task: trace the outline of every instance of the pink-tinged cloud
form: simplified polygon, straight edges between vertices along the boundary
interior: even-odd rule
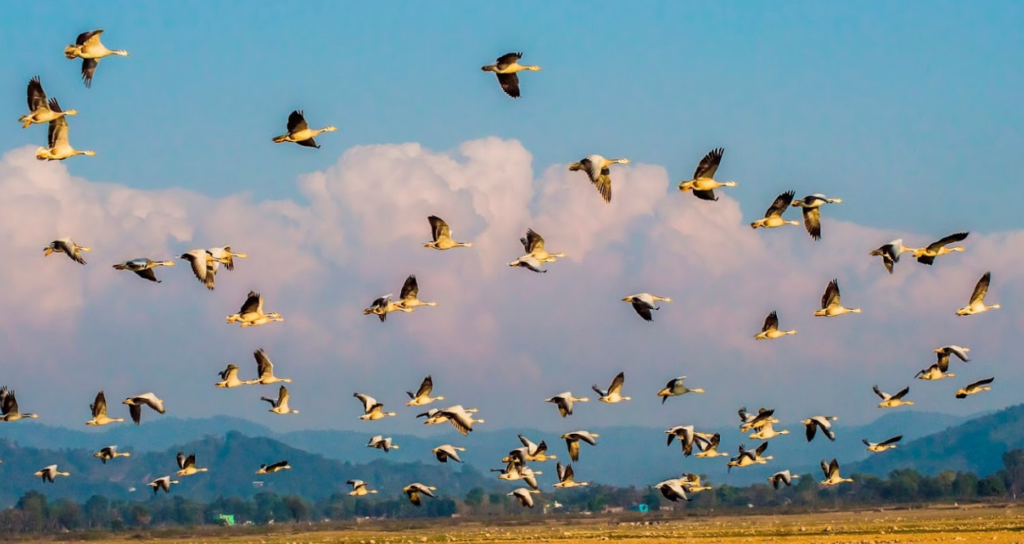
[[[113,400],[152,389],[181,417],[225,413],[284,427],[348,427],[399,432],[422,428],[409,411],[386,423],[359,423],[354,391],[366,392],[397,408],[425,374],[433,374],[437,392],[453,402],[479,408],[488,425],[561,429],[614,424],[672,425],[729,423],[738,407],[774,406],[784,422],[826,411],[854,421],[878,416],[871,385],[894,391],[909,384],[918,409],[976,412],[1016,402],[1024,377],[1013,369],[1023,328],[1024,232],[972,233],[965,253],[941,257],[933,268],[920,265],[906,254],[891,277],[868,251],[895,237],[919,247],[947,233],[898,232],[830,219],[830,207],[823,208],[823,240],[815,243],[800,226],[754,231],[748,226],[764,209],[742,211],[730,195],[759,180],[739,180],[740,187],[719,191],[719,202],[705,202],[678,192],[663,167],[646,164],[612,167],[613,201],[606,205],[585,175],[558,164],[534,171],[531,155],[519,142],[489,138],[464,143],[452,152],[434,152],[414,143],[355,147],[328,169],[298,176],[296,201],[264,201],[251,194],[214,198],[186,190],[150,191],[74,178],[64,164],[38,163],[28,147],[10,152],[0,160],[0,283],[0,326],[6,353],[0,376],[19,391],[24,408],[44,413],[46,421],[79,426],[94,392],[102,387]],[[136,257],[172,258],[192,248],[226,245],[249,254],[232,272],[220,271],[215,292],[207,292],[184,266],[157,270],[160,286],[111,269],[112,263]],[[303,413],[293,418],[270,416],[258,398],[267,388],[214,389],[215,373],[231,362],[241,365],[243,377],[254,372],[251,352],[266,347],[281,375],[293,378],[293,405]],[[616,406],[585,404],[566,422],[542,400],[564,390],[588,395],[591,383],[604,387],[619,370],[627,372],[626,393],[636,400]],[[377,295],[397,294],[408,274],[418,275],[421,299],[439,303],[410,314],[392,314],[385,325],[361,312]],[[972,347],[973,362],[954,368],[960,378],[928,384],[911,378],[934,360],[931,349],[951,342]],[[518,240],[529,227],[545,236],[548,249],[568,254],[542,275],[506,266],[523,252]],[[287,321],[247,331],[225,325],[223,316],[236,311],[250,288],[264,293],[267,310],[282,312]],[[954,316],[986,269],[994,272],[990,298],[1004,309],[963,319]],[[829,319],[812,317],[827,282],[840,280],[844,305],[862,307],[865,313]],[[440,252],[421,247],[430,237],[427,215],[447,219],[456,239],[476,246]],[[94,248],[84,268],[59,255],[43,259],[42,247],[62,235]],[[709,392],[660,404],[654,393],[669,379],[682,374]],[[645,291],[672,297],[646,324],[620,298]],[[772,342],[752,339],[771,309],[798,335]],[[992,393],[954,402],[958,384],[990,375],[998,377]]]

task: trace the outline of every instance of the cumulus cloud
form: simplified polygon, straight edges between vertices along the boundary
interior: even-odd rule
[[[954,404],[955,381],[911,384],[918,409],[972,412],[1014,403],[1021,373],[1011,371],[1016,337],[1024,325],[1020,307],[1024,232],[972,233],[965,253],[942,258],[931,268],[905,257],[891,277],[867,252],[898,235],[909,245],[921,246],[946,233],[895,232],[832,219],[824,208],[823,241],[813,242],[800,227],[752,231],[748,224],[764,210],[742,210],[726,189],[714,204],[678,193],[661,165],[613,166],[614,199],[606,206],[584,175],[553,164],[535,173],[531,155],[519,142],[489,138],[464,143],[452,152],[434,152],[414,143],[355,147],[345,152],[331,168],[298,177],[296,200],[264,201],[248,194],[215,198],[185,190],[150,191],[76,178],[61,163],[39,163],[28,147],[11,151],[0,160],[0,252],[0,323],[6,350],[1,379],[20,390],[23,405],[54,423],[80,425],[92,395],[102,387],[111,399],[152,389],[167,401],[171,412],[185,417],[224,412],[286,427],[385,427],[358,421],[357,390],[395,406],[428,372],[447,399],[480,408],[489,425],[557,429],[614,424],[717,424],[731,421],[738,406],[774,406],[789,421],[812,413],[833,412],[855,421],[877,416],[871,385],[897,391],[933,360],[931,349],[951,342],[971,346],[975,361],[954,370],[966,379],[997,375],[994,392]],[[184,266],[156,271],[165,282],[156,286],[110,266],[133,257],[172,258],[189,249],[226,244],[251,255],[230,272],[219,273],[217,291],[208,294]],[[251,351],[265,346],[282,374],[293,378],[293,404],[303,414],[290,419],[267,415],[257,387],[214,391],[215,372],[231,361],[253,374]],[[603,386],[621,369],[633,401],[620,406],[583,405],[571,421],[561,421],[543,398],[568,389],[581,396],[593,382]],[[422,298],[440,305],[390,317],[386,325],[360,312],[375,296],[398,292],[408,273],[419,277]],[[545,235],[549,249],[568,254],[542,276],[506,266],[523,252],[518,239],[529,227]],[[223,324],[251,288],[263,292],[268,310],[280,311],[288,321],[245,331]],[[992,298],[1003,310],[967,318],[954,317],[985,270],[993,270]],[[831,278],[839,278],[845,305],[864,307],[864,314],[828,319],[810,317]],[[435,214],[447,219],[457,240],[474,242],[475,248],[437,252],[420,247],[430,236],[426,216]],[[94,248],[84,268],[59,255],[44,259],[40,251],[50,240],[65,235]],[[672,297],[649,324],[642,322],[620,298],[643,290]],[[668,379],[681,374],[709,392],[661,406],[654,394]],[[757,343],[752,338],[770,310],[778,310],[784,327],[799,329],[798,336]],[[409,414],[385,425],[394,433],[423,428]]]

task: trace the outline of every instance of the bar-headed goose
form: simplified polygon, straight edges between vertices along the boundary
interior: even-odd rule
[[[431,450],[431,452],[435,454],[437,460],[442,463],[446,463],[450,459],[461,464],[462,462],[457,452],[462,451],[462,452],[466,451],[465,448],[449,445],[451,444],[444,444]]]
[[[664,302],[672,302],[671,297],[664,297],[653,295],[649,293],[641,293],[628,296],[622,299],[623,302],[629,302],[638,315],[648,322],[652,322],[653,318],[651,311],[661,309],[654,303],[659,301]]]
[[[670,446],[674,438],[678,438],[683,452],[685,456],[691,455],[695,436],[694,428],[691,424],[687,426],[677,426],[665,431],[667,434],[666,446]]]
[[[273,143],[293,142],[301,146],[315,148],[321,148],[313,139],[321,133],[337,131],[337,127],[329,126],[319,129],[310,129],[306,121],[302,110],[295,110],[288,116],[287,127],[287,133],[273,138]]]
[[[392,444],[392,440],[390,437],[386,438],[381,435],[374,435],[369,441],[366,446],[366,447],[378,449],[382,450],[386,453],[393,449],[400,449],[397,444]]]
[[[932,265],[936,257],[954,252],[964,252],[963,246],[945,247],[949,244],[960,242],[966,239],[970,233],[966,232],[959,232],[947,236],[926,246],[928,247],[913,250],[913,255],[920,264]]]
[[[165,266],[172,267],[177,265],[172,261],[153,261],[148,258],[138,258],[113,265],[114,270],[128,270],[147,280],[157,283],[161,283],[161,280],[157,279],[154,269],[159,266]]]
[[[397,311],[410,312],[413,310],[404,308],[397,303],[391,300],[392,294],[389,293],[374,299],[370,306],[364,309],[364,315],[376,315],[381,323],[387,322],[387,314]]]
[[[70,110],[62,111],[55,98],[48,99],[43,89],[39,75],[30,80],[27,89],[28,108],[30,113],[20,118],[18,122],[23,123],[23,128],[27,128],[32,124],[39,124],[48,123],[60,117],[67,115],[77,115],[77,111],[72,109]]]
[[[754,338],[757,340],[766,339],[775,339],[790,335],[798,334],[796,330],[778,330],[779,322],[777,312],[773,310],[766,318],[760,333],[756,334]]]
[[[48,256],[54,253],[61,253],[66,254],[69,258],[78,263],[83,265],[87,263],[81,255],[81,251],[90,252],[91,248],[75,244],[70,237],[66,237],[52,241],[44,250],[44,256]]]
[[[849,478],[842,478],[840,475],[840,469],[837,460],[834,458],[827,466],[824,460],[820,461],[820,465],[825,478],[820,484],[824,486],[833,486],[845,482],[853,482],[853,480]]]
[[[427,218],[431,227],[432,235],[432,241],[424,244],[424,248],[430,248],[440,250],[446,250],[458,247],[473,247],[473,243],[469,242],[456,242],[451,238],[452,232],[449,226],[444,220],[439,217],[431,215]]]
[[[384,418],[397,416],[396,412],[383,412],[383,403],[378,402],[371,396],[360,393],[354,393],[354,397],[358,399],[363,404],[364,414],[358,417],[362,420],[376,420]]]
[[[660,390],[657,394],[662,400],[662,404],[664,404],[668,397],[681,396],[688,393],[706,393],[703,389],[699,388],[691,389],[686,387],[684,382],[687,377],[685,376],[680,376],[669,381],[664,388]]]
[[[748,413],[744,407],[737,410],[741,421],[740,430],[745,433],[752,429],[756,429],[768,423],[779,423],[779,420],[773,417],[774,409],[767,409],[763,407],[759,408],[758,413]]]
[[[0,388],[0,421],[7,422],[17,421],[23,419],[34,419],[40,417],[35,413],[20,413],[18,403],[14,391],[4,386]]]
[[[693,494],[713,489],[710,485],[701,485],[702,476],[692,473],[683,473],[678,480],[680,484],[687,493]]]
[[[177,480],[172,480],[170,476],[168,475],[157,479],[147,484],[149,486],[153,488],[154,495],[161,489],[165,491],[165,493],[169,493],[170,487],[173,484],[177,484],[181,483]]]
[[[214,258],[213,267],[216,272],[220,264],[224,264],[225,268],[231,272],[234,268],[234,258],[247,258],[249,254],[234,252],[230,246],[224,246],[220,247],[210,248],[207,250]]]
[[[976,394],[985,391],[991,391],[989,384],[993,383],[995,377],[991,377],[970,384],[963,388],[959,389],[955,395],[957,399],[963,399],[970,395]]]
[[[197,280],[204,284],[209,291],[215,289],[215,274],[216,272],[215,263],[220,262],[211,252],[205,249],[194,249],[180,255],[178,258],[189,261],[191,268]]]
[[[574,397],[568,390],[545,400],[545,402],[552,403],[556,405],[560,414],[564,418],[573,414],[574,402],[589,402],[589,398],[585,397]]]
[[[473,418],[472,414],[478,411],[475,409],[466,409],[460,405],[455,405],[441,410],[438,415],[444,418],[461,434],[465,436],[473,430],[473,423],[485,423],[485,420]]]
[[[539,234],[531,229],[528,229],[525,237],[521,237],[520,241],[523,246],[526,253],[542,263],[550,263],[557,262],[558,258],[565,258],[565,253],[551,253],[546,250],[544,238]]]
[[[619,372],[613,379],[607,391],[601,390],[596,384],[592,385],[592,389],[599,395],[598,401],[612,404],[622,401],[626,401],[633,400],[628,396],[622,396],[621,393],[624,382],[624,372]]]
[[[435,495],[431,492],[436,490],[436,487],[429,486],[419,483],[413,483],[406,486],[402,489],[407,496],[409,500],[414,506],[421,506],[421,496],[435,498]]]
[[[529,254],[522,256],[515,260],[509,263],[509,267],[515,267],[524,268],[537,273],[547,273],[547,270],[543,268],[543,263],[534,256]]]
[[[40,477],[45,482],[53,483],[56,476],[60,476],[69,477],[70,473],[56,470],[58,465],[54,464],[45,467],[33,474],[36,477]]]
[[[122,403],[129,406],[130,416],[135,424],[139,425],[141,421],[142,407],[147,406],[161,414],[167,413],[164,407],[164,401],[151,392],[147,392],[133,397],[126,398]]]
[[[596,440],[600,435],[596,433],[591,433],[584,430],[580,430],[562,434],[561,438],[565,440],[570,458],[574,462],[579,461],[579,453],[580,449],[579,444],[580,441],[586,442],[592,446],[596,446]]]
[[[897,443],[901,441],[903,437],[901,434],[897,436],[893,437],[879,443],[872,443],[865,439],[862,439],[862,443],[867,447],[867,451],[878,453],[891,449],[895,449]]]
[[[499,472],[498,478],[507,481],[516,481],[521,480],[534,489],[540,489],[536,477],[544,473],[541,471],[533,471],[530,467],[519,464],[513,461],[508,463],[505,469],[491,469],[491,472]]]
[[[281,385],[279,389],[279,394],[277,399],[265,397],[261,397],[261,400],[269,403],[273,407],[267,411],[281,415],[288,414],[299,414],[299,410],[291,409],[289,405],[290,393],[284,385]]]
[[[739,446],[737,457],[731,458],[727,465],[729,471],[734,467],[745,467],[757,464],[766,464],[768,460],[772,460],[772,456],[764,456],[762,455],[767,448],[769,442],[764,442],[754,450],[748,450],[742,445]]]
[[[519,79],[517,73],[523,71],[540,71],[541,67],[533,65],[523,65],[518,62],[523,56],[523,52],[510,52],[496,59],[496,64],[482,66],[482,71],[495,73],[498,81],[503,91],[509,96],[515,99],[520,98],[520,92]]]
[[[787,488],[792,485],[792,479],[799,478],[799,475],[792,475],[788,469],[783,471],[777,472],[768,478],[768,480],[776,490],[780,488],[780,484],[784,484]]]
[[[517,500],[522,507],[534,508],[534,501],[532,494],[541,492],[528,488],[518,488],[507,494],[507,496],[511,496],[517,499]]]
[[[894,267],[899,261],[901,253],[910,252],[918,251],[913,248],[905,247],[902,239],[895,239],[881,246],[870,253],[871,256],[881,256],[883,260],[883,264],[890,275],[894,272]]]
[[[118,422],[125,422],[124,418],[110,418],[107,414],[107,405],[104,392],[100,390],[96,396],[94,402],[90,404],[90,410],[92,415],[92,419],[86,422],[86,425],[100,426]]]
[[[432,377],[428,374],[422,381],[416,393],[415,394],[410,391],[406,391],[411,400],[405,405],[410,406],[420,406],[429,404],[436,401],[445,400],[444,396],[431,397],[430,394],[432,393],[433,387]]]
[[[260,475],[265,474],[270,474],[285,470],[289,470],[292,468],[287,460],[282,460],[269,465],[265,464],[261,464],[259,470],[255,473]]]
[[[352,487],[352,491],[347,494],[350,496],[364,496],[368,494],[377,494],[378,490],[372,490],[368,489],[367,483],[358,479],[348,480],[346,483]]]
[[[556,464],[556,469],[559,482],[553,485],[553,487],[560,488],[570,488],[582,486],[588,486],[590,482],[576,482],[572,464],[562,465],[560,462]]]
[[[801,422],[805,427],[805,435],[808,443],[814,439],[818,428],[831,441],[835,441],[835,435],[831,428],[831,421],[839,420],[837,416],[825,416],[820,415],[813,416]]]
[[[630,160],[626,158],[609,159],[597,154],[592,154],[568,166],[569,171],[584,171],[587,175],[606,203],[610,203],[612,196],[612,181],[610,175],[610,166],[614,164],[631,164]]]
[[[95,156],[97,152],[90,150],[79,150],[72,147],[69,142],[68,137],[69,129],[66,117],[62,116],[49,122],[48,127],[48,134],[47,147],[38,147],[35,155],[38,160],[48,161],[61,160],[80,155]],[[56,101],[52,101],[51,106],[59,108]]]
[[[101,43],[101,36],[104,30],[100,29],[81,33],[77,38],[75,44],[69,45],[65,48],[64,53],[67,59],[72,60],[79,58],[83,59],[81,70],[82,79],[87,88],[91,87],[91,83],[100,59],[110,56],[129,56],[128,52],[122,49],[110,50]]]
[[[250,290],[245,301],[241,307],[238,313],[227,316],[226,321],[228,324],[239,322],[242,328],[262,325],[274,321],[284,321],[280,314],[275,312],[269,313],[264,313],[263,308],[264,300],[260,293]]]
[[[267,355],[264,349],[260,348],[253,353],[257,364],[258,379],[246,383],[253,384],[261,384],[265,385],[282,382],[287,383],[292,383],[291,378],[280,378],[274,375],[274,365]]]
[[[208,468],[196,468],[196,457],[194,452],[185,457],[184,453],[179,451],[176,458],[179,469],[176,474],[178,476],[188,476],[203,472],[208,472]]]
[[[985,305],[984,301],[991,281],[991,272],[986,272],[977,283],[972,294],[969,305],[955,312],[959,316],[972,315],[985,312],[992,309],[1000,309],[1000,304]]]
[[[724,153],[724,148],[716,148],[707,153],[700,161],[691,180],[679,182],[678,189],[683,192],[692,191],[695,197],[702,200],[711,201],[718,201],[713,190],[722,187],[734,187],[738,185],[735,181],[717,182],[713,176],[717,171]]]
[[[937,355],[937,363],[942,365],[948,368],[950,357],[950,355],[954,355],[963,362],[969,362],[970,360],[968,356],[969,348],[956,345],[950,345],[934,349],[934,351]]]
[[[850,313],[860,313],[863,311],[859,308],[847,308],[841,305],[840,292],[837,279],[833,279],[828,285],[821,300],[821,310],[815,312],[814,316],[832,317]]]
[[[92,456],[99,459],[100,459],[104,465],[109,460],[115,459],[119,457],[131,457],[131,452],[119,452],[117,445],[113,445],[102,448]]]
[[[710,458],[724,456],[728,456],[728,452],[718,452],[721,437],[719,433],[708,436],[704,433],[695,433],[694,441],[701,453],[696,454],[695,457],[700,458]]]
[[[412,312],[416,307],[425,306],[437,306],[437,302],[426,302],[418,299],[419,288],[417,280],[415,275],[410,275],[405,281],[400,293],[400,299],[396,304],[400,310]]]
[[[752,229],[763,228],[776,228],[785,225],[800,225],[800,221],[790,220],[783,220],[783,215],[788,209],[795,195],[794,191],[789,191],[778,196],[764,214],[763,218],[751,223]]]
[[[915,376],[916,379],[927,380],[931,381],[954,377],[957,375],[955,373],[947,372],[948,366],[948,358],[945,365],[938,363],[932,364],[927,368],[919,371]]]
[[[768,421],[754,432],[747,437],[754,440],[768,440],[777,436],[789,434],[789,430],[784,430],[778,431],[774,430],[773,425],[770,421]]]
[[[800,207],[802,210],[805,228],[813,240],[821,240],[820,209],[824,204],[843,203],[842,199],[836,198],[831,198],[819,193],[807,196],[802,199],[793,201],[791,206],[796,207]]]
[[[217,374],[221,377],[221,381],[215,383],[215,387],[220,388],[231,388],[249,384],[254,382],[239,380],[238,375],[239,369],[237,365],[232,364],[228,364],[226,368]]]
[[[658,489],[665,498],[674,502],[678,502],[680,500],[687,501],[687,502],[692,500],[687,495],[679,479],[669,479],[671,480],[666,480],[654,486],[655,489]]]
[[[535,444],[523,435],[521,434],[517,434],[519,439],[526,449],[525,461],[536,462],[544,462],[550,459],[557,459],[556,455],[547,453],[548,448],[546,442],[542,440],[539,444]]]
[[[914,401],[905,401],[901,399],[909,393],[909,386],[893,395],[883,392],[882,392],[877,385],[873,386],[873,390],[877,396],[883,400],[878,405],[879,408],[892,408],[905,405],[913,405]]]

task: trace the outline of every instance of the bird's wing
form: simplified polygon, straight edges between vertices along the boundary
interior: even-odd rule
[[[282,385],[279,390],[279,394],[278,405],[286,405],[290,396],[289,392],[286,387]]]
[[[39,109],[48,109],[47,98],[38,76],[31,79],[27,88],[27,96],[29,111],[33,112]]]
[[[606,203],[610,203],[612,196],[612,181],[610,177],[610,168],[605,167],[600,170],[597,180],[592,178],[592,181]]]
[[[432,377],[429,375],[423,379],[415,396],[416,397],[420,397],[428,395],[432,392],[433,385],[432,381]]]
[[[816,422],[812,419],[810,423],[805,426],[805,435],[808,442],[812,441],[816,434],[817,426]]]
[[[763,325],[762,332],[766,332],[770,330],[777,329],[779,324],[777,313],[776,311],[772,311],[766,318]]]
[[[202,252],[189,252],[181,255],[189,261],[192,270],[197,279],[205,284],[207,276],[207,260],[202,257]]]
[[[440,237],[450,237],[450,228],[444,220],[436,216],[427,217],[432,229],[433,241],[437,242]]]
[[[891,397],[891,399],[896,400],[902,399],[905,395],[909,393],[909,385],[902,390],[897,393]]]
[[[901,440],[902,440],[903,436],[899,435],[888,439],[884,441],[879,444],[880,446],[884,446],[897,443]]]
[[[288,116],[287,129],[289,133],[292,133],[308,129],[307,123],[301,110],[295,110]]]
[[[991,272],[986,272],[981,278],[976,285],[970,300],[971,303],[979,302],[979,303],[983,302],[990,284],[991,276]]]
[[[571,460],[578,461],[579,451],[579,444],[578,440],[574,439],[566,439],[568,450],[569,455]]]
[[[361,393],[357,393],[353,395],[362,402],[364,406],[364,412],[368,413],[372,410],[373,406],[377,404],[377,402],[374,398]]]
[[[16,413],[19,411],[18,404],[16,400],[14,391],[4,387],[0,392],[0,410],[3,414]]]
[[[526,242],[524,245],[525,250],[529,255],[539,250],[543,250],[545,242],[542,236],[531,229],[528,229],[526,237]]]
[[[76,45],[88,45],[93,46],[100,43],[100,36],[104,31],[101,29],[84,32],[79,35],[76,40]]]
[[[820,240],[821,236],[820,221],[820,208],[808,208],[802,208],[803,212],[804,225],[806,230],[814,240]]]
[[[519,79],[517,73],[496,73],[497,79],[503,91],[509,96],[513,98],[519,98],[521,95],[519,85]]]
[[[826,464],[824,460],[820,460],[820,467],[826,479],[829,478],[829,465]]]
[[[724,152],[724,148],[716,148],[707,153],[700,161],[694,173],[693,179],[713,178],[721,161]]]
[[[511,52],[496,58],[496,64],[501,65],[508,65],[516,62],[522,58],[522,52]]]
[[[91,83],[98,65],[99,59],[82,59],[81,76],[87,88],[91,87]]]
[[[566,474],[567,467],[558,462],[556,465],[556,473],[559,481],[564,483],[565,479],[564,475]]]
[[[136,425],[140,424],[141,419],[141,415],[142,409],[141,405],[135,404],[131,404],[133,405],[129,405],[129,409],[131,418]]]
[[[184,469],[185,467],[185,463],[186,459],[184,453],[182,452],[178,452],[177,455],[176,459],[179,469]]]
[[[637,314],[641,316],[645,321],[651,322],[653,319],[650,306],[642,302],[638,301],[633,301],[632,305]]]
[[[986,385],[993,383],[995,377],[991,377],[986,379],[980,380],[969,385],[968,385],[966,389],[974,389]]]
[[[105,395],[103,391],[100,391],[96,396],[94,402],[90,406],[93,417],[98,417],[98,416],[106,414],[107,410]]]
[[[840,292],[837,279],[833,279],[828,285],[824,294],[821,300],[821,308],[825,309],[834,304],[839,306],[840,302]]]
[[[314,138],[309,138],[305,140],[296,141],[295,143],[301,146],[315,148],[319,149],[321,146],[317,144]]]
[[[828,467],[828,472],[827,474],[829,478],[833,477],[838,475],[839,471],[839,465],[837,460],[833,459],[830,463]]]
[[[765,213],[764,217],[767,218],[775,215],[782,216],[784,212],[788,209],[795,195],[795,191],[789,191],[779,195],[773,202]]]
[[[262,302],[260,294],[253,291],[250,291],[245,301],[239,310],[239,314],[243,314],[257,312]]]
[[[888,397],[885,393],[880,390],[876,384],[874,387],[873,385],[873,390],[876,395],[883,400],[886,400]]]
[[[262,378],[271,376],[273,373],[273,364],[262,348],[260,348],[253,353],[256,360],[258,377]]]
[[[608,390],[609,394],[613,392],[620,392],[624,384],[624,372],[620,372],[614,377]]]
[[[934,252],[949,244],[962,241],[968,237],[969,233],[967,232],[962,232],[949,235],[938,240],[927,246],[927,250]]]
[[[758,457],[762,455],[767,448],[769,443],[765,441],[754,450],[754,452]]]
[[[143,278],[153,282],[160,283],[156,276],[154,270],[151,268],[145,268],[147,269],[138,270],[134,271],[137,275]]]
[[[415,275],[410,275],[405,281],[400,293],[400,300],[414,299],[418,297],[418,283]]]
[[[537,446],[531,441],[523,435],[519,433],[518,437],[521,442],[524,446],[528,448],[528,451],[532,453],[536,450]]]
[[[63,116],[49,122],[48,127],[48,142],[50,149],[59,146],[68,146],[68,127],[66,118]]]

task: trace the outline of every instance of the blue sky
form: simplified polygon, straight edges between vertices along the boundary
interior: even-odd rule
[[[183,417],[222,413],[266,421],[265,409],[251,391],[211,395],[214,373],[233,361],[249,373],[253,349],[265,347],[285,374],[296,378],[292,401],[305,415],[273,423],[292,427],[357,426],[357,389],[394,405],[429,372],[446,392],[456,389],[498,427],[555,414],[541,399],[568,389],[579,394],[627,369],[627,385],[653,406],[589,407],[573,422],[546,419],[536,425],[682,424],[675,406],[653,418],[654,391],[680,373],[709,390],[696,423],[731,422],[739,405],[776,405],[791,418],[829,411],[835,392],[819,383],[823,374],[853,391],[841,414],[858,422],[878,416],[871,384],[895,392],[932,361],[932,348],[955,342],[973,347],[978,365],[957,370],[964,381],[999,375],[999,389],[953,406],[950,382],[923,385],[921,409],[973,413],[1017,402],[1024,377],[1005,368],[1016,354],[1024,297],[1024,240],[1018,208],[1024,195],[1015,158],[1024,141],[1019,104],[1022,6],[1012,3],[900,2],[868,6],[819,3],[622,3],[522,2],[511,13],[504,4],[265,3],[106,3],[99,7],[69,3],[5,5],[0,31],[15,48],[0,68],[5,87],[0,113],[11,122],[0,134],[0,228],[12,234],[0,242],[0,284],[18,286],[0,294],[0,329],[11,350],[4,380],[51,411],[50,422],[80,425],[81,410],[100,387],[112,398],[154,389]],[[143,255],[158,258],[227,243],[252,255],[208,294],[179,265],[159,287],[108,270],[114,262]],[[100,155],[38,164],[30,151],[45,140],[44,127],[18,128],[27,80],[36,74],[63,106],[81,112],[71,122],[71,143]],[[843,197],[823,212],[825,239],[816,244],[798,227],[752,232],[747,225],[786,189]],[[959,229],[973,231],[965,253],[943,258],[931,269],[906,260],[891,277],[866,253],[897,235],[916,247]],[[727,148],[719,177],[740,182],[712,205],[674,190],[708,149]],[[62,50],[79,32],[104,27],[104,44],[133,54],[102,61],[89,91]],[[441,303],[379,324],[361,312],[373,297],[396,291],[410,272],[420,276],[422,299]],[[633,159],[632,166],[615,166],[615,200],[606,207],[581,175],[564,166],[590,153]],[[542,277],[504,266],[522,252],[516,240],[529,226],[543,232],[550,248],[570,254]],[[289,320],[253,331],[228,328],[222,321],[254,287]],[[544,71],[521,75],[523,98],[513,102],[480,67],[511,50]],[[320,150],[271,143],[292,109],[304,109],[311,125],[340,127],[319,139]],[[992,269],[999,312],[958,320],[952,316],[983,271]],[[428,237],[425,216],[436,213],[448,219],[457,237],[477,242],[473,249],[436,253],[418,247]],[[824,321],[809,318],[828,280],[839,277],[845,303],[865,307],[865,314]],[[87,267],[38,255],[48,241],[66,234],[96,248]],[[649,326],[619,299],[641,290],[674,297]],[[766,345],[751,338],[772,308],[801,334]],[[512,394],[534,399],[510,415],[503,402]],[[63,372],[53,384],[33,369]],[[421,427],[400,417],[394,432]]]

